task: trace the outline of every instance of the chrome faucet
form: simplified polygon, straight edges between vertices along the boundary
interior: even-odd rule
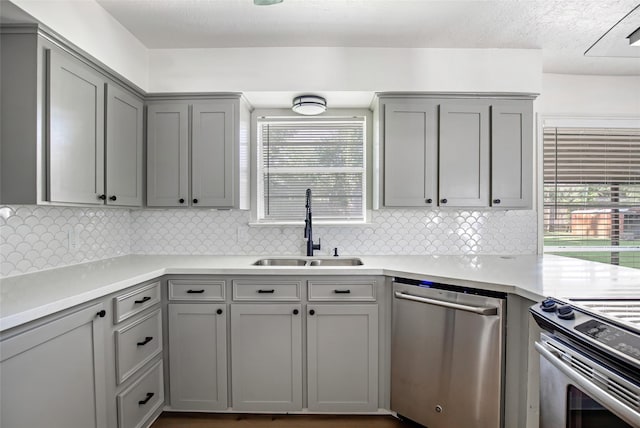
[[[306,189],[306,210],[305,227],[304,236],[307,240],[306,245],[306,256],[313,256],[314,250],[321,250],[321,244],[319,239],[317,244],[313,244],[312,227],[312,220],[311,197],[311,189]]]

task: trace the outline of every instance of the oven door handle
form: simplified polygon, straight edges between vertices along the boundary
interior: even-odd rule
[[[398,298],[422,303],[435,305],[451,309],[460,310],[486,316],[497,315],[499,309],[495,307],[479,307],[449,302],[417,296],[402,292],[395,291],[395,297]]]
[[[571,368],[561,360],[561,357],[557,351],[553,350],[549,350],[547,346],[535,341],[535,347],[540,354],[548,361],[565,375],[591,397],[602,405],[633,426],[637,426],[640,421],[637,412],[620,401],[610,395],[587,378]]]

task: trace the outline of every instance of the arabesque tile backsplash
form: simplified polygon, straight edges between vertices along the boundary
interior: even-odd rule
[[[129,254],[288,255],[304,255],[303,226],[259,227],[249,226],[250,212],[197,209],[140,210],[25,206],[1,206],[0,211],[0,276],[8,276]],[[319,254],[327,255],[337,246],[341,255],[497,254],[534,254],[537,248],[536,213],[530,210],[498,211],[470,211],[395,209],[372,211],[370,224],[353,226],[314,226],[314,236],[322,240],[322,249]]]

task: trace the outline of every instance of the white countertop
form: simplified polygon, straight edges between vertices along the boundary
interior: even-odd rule
[[[620,267],[552,255],[536,256],[360,256],[365,265],[352,267],[274,267],[252,266],[261,256],[155,256],[131,255],[7,278],[0,279],[0,331],[5,330],[118,291],[139,283],[168,274],[249,275],[383,275],[426,280],[512,293],[534,300],[549,296],[564,298],[605,298],[614,299],[629,298],[640,299],[640,270]]]

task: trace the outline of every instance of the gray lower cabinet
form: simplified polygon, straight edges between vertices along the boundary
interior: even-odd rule
[[[227,308],[225,304],[201,303],[169,303],[168,308],[169,334],[169,360],[171,377],[170,386],[171,410],[182,410],[205,411],[224,410],[228,408],[227,388]]]
[[[237,95],[207,99],[192,99],[170,98],[162,100],[153,99],[149,102],[147,116],[147,205],[161,207],[196,207],[248,209],[249,193],[249,158],[248,153],[249,135],[248,131],[249,109],[245,102]]]
[[[469,207],[528,208],[532,207],[533,129],[532,95],[528,94],[449,94],[417,95],[382,94],[378,100],[376,114],[379,123],[374,170],[380,170],[380,179],[374,182],[375,201],[382,201],[382,207]]]
[[[57,428],[81,427],[107,428],[105,364],[104,318],[97,315],[106,308],[104,304],[96,304],[2,341],[0,345],[0,383],[1,387],[0,414],[0,426],[5,428],[44,427]]]
[[[231,350],[232,410],[261,412],[302,411],[302,313],[300,304],[231,304]]]
[[[310,304],[307,307],[307,354],[308,410],[313,411],[346,412],[375,412],[378,408],[378,306],[374,304],[357,304],[338,305]]]

